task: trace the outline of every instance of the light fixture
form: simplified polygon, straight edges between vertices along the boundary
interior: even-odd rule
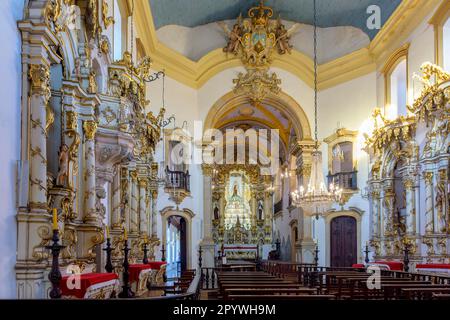
[[[317,74],[317,19],[316,0],[314,0],[314,83],[314,104],[315,134],[315,149],[312,153],[312,162],[310,179],[306,189],[302,186],[291,194],[293,206],[301,207],[306,215],[315,215],[317,220],[320,214],[322,214],[329,210],[333,202],[337,202],[341,199],[342,189],[331,183],[328,188],[326,187],[322,170],[322,157],[321,153],[318,149],[318,123],[317,119],[318,101]]]

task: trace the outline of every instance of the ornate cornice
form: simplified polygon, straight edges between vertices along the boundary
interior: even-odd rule
[[[356,51],[337,59],[319,66],[319,74],[318,85],[320,91],[362,76],[375,71],[378,65],[382,65],[384,58],[398,47],[404,40],[440,2],[440,0],[404,0],[394,12],[368,47]],[[239,58],[226,55],[221,48],[211,51],[196,62],[169,48],[160,42],[157,37],[150,5],[148,1],[136,1],[136,25],[139,30],[146,30],[141,33],[144,46],[148,54],[152,56],[155,68],[160,69],[164,68],[168,76],[195,89],[202,87],[209,79],[224,70],[242,65]],[[291,55],[275,55],[272,67],[284,69],[294,74],[312,88],[314,84],[313,79],[313,60],[302,53],[293,50]]]

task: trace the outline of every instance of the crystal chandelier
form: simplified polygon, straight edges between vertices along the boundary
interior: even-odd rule
[[[321,153],[318,149],[318,123],[317,118],[318,100],[317,77],[317,19],[316,0],[314,0],[314,84],[315,98],[314,102],[315,112],[315,149],[312,154],[312,161],[310,179],[306,189],[302,186],[297,190],[291,193],[292,201],[293,205],[302,208],[306,214],[319,216],[330,209],[333,202],[337,202],[340,200],[342,193],[342,189],[332,184],[327,189],[324,179],[322,168],[322,158]]]

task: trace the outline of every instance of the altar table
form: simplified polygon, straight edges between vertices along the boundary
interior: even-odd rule
[[[158,282],[158,279],[162,278],[164,271],[165,273],[166,262],[154,261],[146,264],[131,264],[129,267],[129,280],[131,284],[135,283],[135,292],[137,296],[141,295],[147,291],[147,282]]]
[[[450,264],[442,264],[432,263],[428,263],[426,264],[417,264],[416,266],[416,270],[419,272],[442,273],[445,273],[450,274]]]
[[[375,261],[368,264],[372,266],[377,266],[384,269],[394,271],[402,271],[404,270],[403,266],[403,262],[397,261]]]
[[[84,274],[76,274],[63,276],[60,283],[63,298],[94,299],[109,299],[113,294],[118,292],[120,288],[120,283],[118,279],[118,275],[115,273],[86,273]],[[79,286],[75,288],[68,288],[77,284],[78,279],[74,278],[79,276]]]

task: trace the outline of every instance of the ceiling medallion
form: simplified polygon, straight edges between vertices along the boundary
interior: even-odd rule
[[[246,69],[246,74],[239,73],[238,78],[233,80],[235,85],[234,92],[237,94],[247,94],[253,103],[260,103],[269,93],[278,94],[281,90],[280,85],[281,81],[275,73],[270,73],[269,70],[275,49],[280,55],[291,52],[292,46],[289,42],[291,36],[300,25],[295,23],[288,31],[279,19],[271,19],[273,12],[272,8],[265,6],[262,0],[259,6],[250,8],[248,12],[248,18],[243,19],[241,15],[239,16],[231,31],[224,22],[219,22],[219,24],[228,36],[228,41],[227,45],[222,51],[233,54],[241,59]]]

